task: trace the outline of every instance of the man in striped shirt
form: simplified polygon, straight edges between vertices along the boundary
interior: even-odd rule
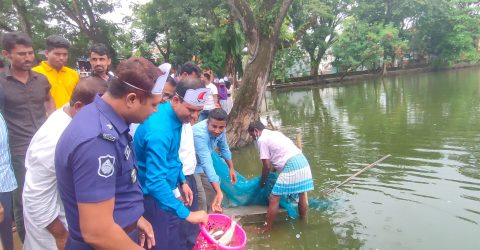
[[[17,185],[13,171],[11,163],[9,147],[8,142],[8,138],[7,127],[4,119],[0,112],[0,206],[3,207],[4,216],[3,221],[0,218],[0,228],[1,244],[3,247],[3,249],[13,249],[12,224],[12,191],[16,189]]]

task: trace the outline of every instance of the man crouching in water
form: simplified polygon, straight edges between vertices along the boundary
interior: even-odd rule
[[[300,150],[290,139],[280,132],[268,130],[260,121],[255,121],[250,123],[248,130],[251,137],[256,141],[261,159],[263,164],[262,175],[260,185],[263,188],[266,184],[268,173],[274,169],[279,173],[278,179],[274,185],[269,200],[269,206],[267,212],[264,232],[270,230],[278,212],[280,198],[283,195],[299,194],[298,208],[301,219],[305,219],[308,209],[307,192],[314,189],[311,171],[307,160]]]

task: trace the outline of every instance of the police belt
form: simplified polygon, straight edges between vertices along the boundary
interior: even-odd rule
[[[66,245],[65,250],[93,250],[94,248],[86,243],[82,240],[78,240],[73,238],[70,234],[67,240],[67,244]],[[134,242],[137,243],[139,242],[138,235],[138,230],[136,222],[131,224],[123,229]]]

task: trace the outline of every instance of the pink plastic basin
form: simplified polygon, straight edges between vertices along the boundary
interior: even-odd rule
[[[222,230],[225,232],[230,226],[232,222],[231,218],[229,216],[222,214],[208,214],[208,222],[206,226],[201,225],[200,232],[196,244],[194,248],[196,250],[217,249],[228,250],[241,250],[245,248],[247,240],[246,234],[242,227],[238,224],[236,225],[232,240],[228,246],[220,245],[217,240],[210,236],[209,231],[214,230]]]

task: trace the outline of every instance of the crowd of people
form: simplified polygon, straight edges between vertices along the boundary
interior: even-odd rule
[[[110,72],[111,60],[108,48],[103,44],[93,44],[89,49],[89,59],[92,71],[88,77],[79,77],[79,73],[66,66],[70,42],[61,36],[53,35],[46,38],[45,59],[36,67],[31,38],[19,31],[2,35],[2,54],[10,63],[0,75],[0,232],[3,249],[13,249],[12,220],[25,249],[193,249],[199,232],[199,224],[208,222],[208,213],[221,213],[223,196],[219,178],[213,165],[212,154],[217,151],[225,161],[229,170],[229,181],[235,185],[237,177],[226,135],[227,118],[232,106],[232,87],[228,78],[216,78],[210,70],[202,70],[192,62],[185,63],[176,75],[171,73],[169,63],[158,66],[143,58],[134,57],[121,61],[117,66],[114,74]],[[258,143],[263,164],[262,181],[271,169],[281,173],[271,196],[266,226],[271,227],[278,208],[278,197],[285,194],[300,193],[299,209],[303,217],[308,206],[305,193],[313,189],[313,183],[308,163],[299,149],[286,137],[279,133],[264,128],[262,122],[254,121],[249,128],[250,134]]]

